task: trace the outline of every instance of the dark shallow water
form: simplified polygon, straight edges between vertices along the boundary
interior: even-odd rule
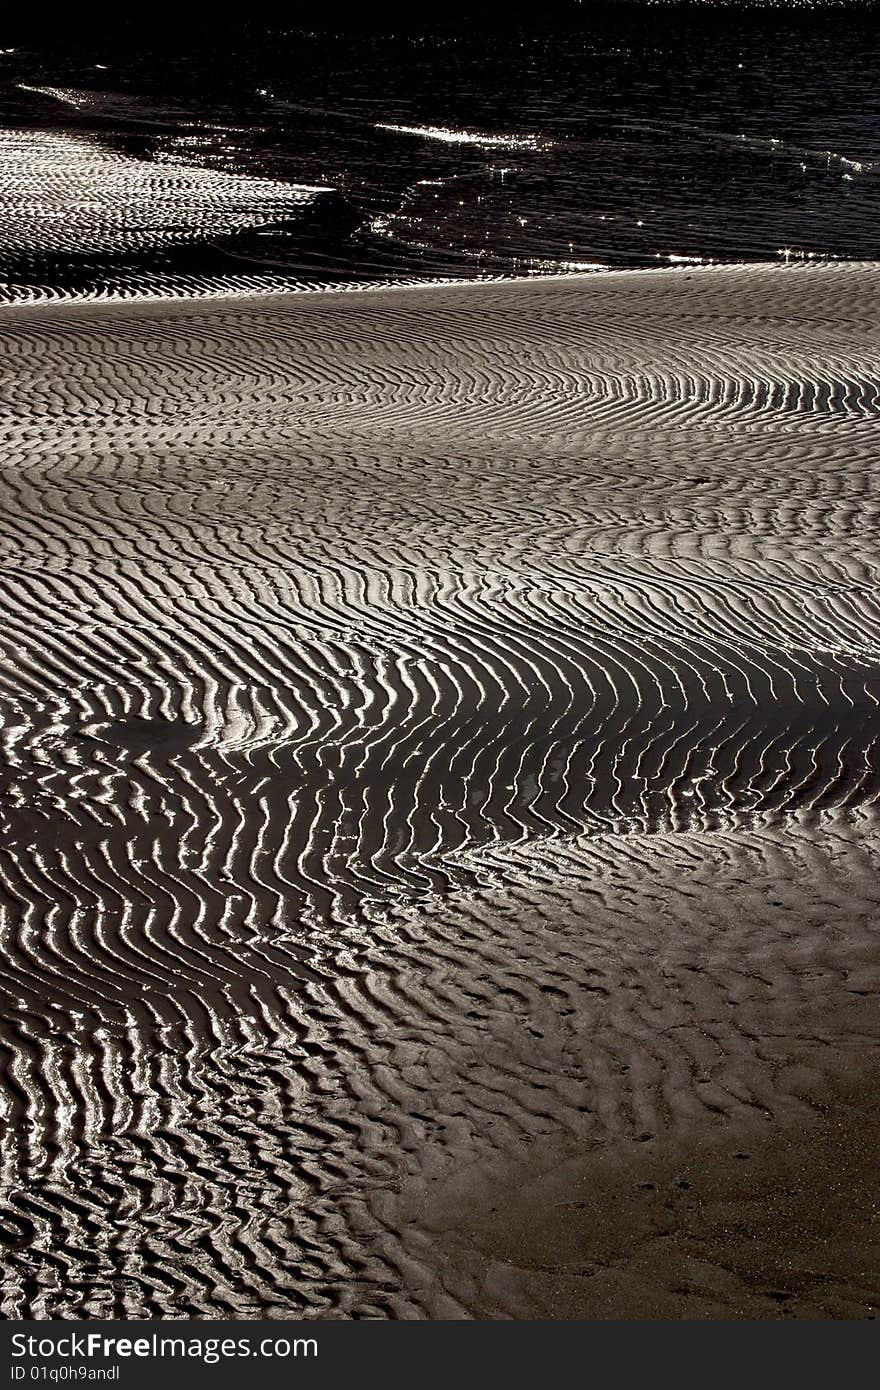
[[[0,279],[5,297],[72,290],[187,288],[229,277],[324,283],[396,278],[534,273],[712,260],[877,257],[880,174],[880,89],[877,84],[877,14],[865,8],[790,13],[677,11],[631,6],[589,11],[580,22],[507,30],[451,25],[405,32],[389,23],[365,33],[213,26],[172,37],[121,32],[11,43],[0,56]]]

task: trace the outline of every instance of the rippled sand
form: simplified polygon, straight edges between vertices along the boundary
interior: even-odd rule
[[[3,1308],[7,1316],[611,1317],[869,1316],[880,1303],[876,1143],[878,829],[877,359],[877,266],[638,272],[522,283],[127,305],[45,304],[3,309],[2,457],[3,1023],[7,1115],[2,1174]]]

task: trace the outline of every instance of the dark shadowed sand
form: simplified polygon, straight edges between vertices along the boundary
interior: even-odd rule
[[[880,1181],[877,1177],[880,617],[876,576],[879,268],[852,265],[641,272],[529,282],[185,302],[39,305],[2,309],[0,671],[5,1134],[2,1172],[3,1310],[8,1317],[873,1317],[880,1303]]]

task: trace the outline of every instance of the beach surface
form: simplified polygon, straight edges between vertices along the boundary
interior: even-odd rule
[[[880,624],[877,581],[880,265],[850,263],[665,270],[325,294],[11,306],[0,309],[0,699],[5,1136],[0,1177],[3,1311],[6,1317],[679,1318],[874,1317],[880,1304],[880,1180],[877,1176]]]

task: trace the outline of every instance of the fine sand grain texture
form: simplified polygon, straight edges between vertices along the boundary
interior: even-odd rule
[[[852,264],[815,268],[741,267],[315,295],[3,308],[0,416],[3,1012],[6,1119],[2,1174],[3,1310],[8,1317],[871,1317],[880,1305],[878,830],[880,623],[877,580],[880,267]]]

